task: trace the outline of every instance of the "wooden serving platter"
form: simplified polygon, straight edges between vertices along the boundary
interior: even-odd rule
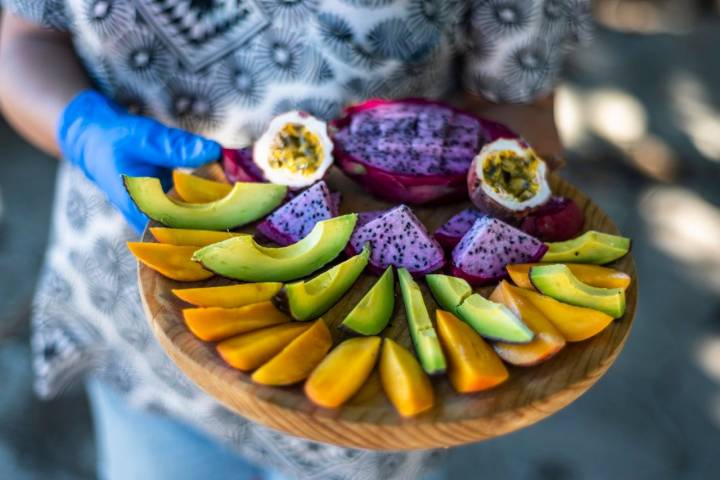
[[[260,386],[252,383],[249,376],[226,365],[215,351],[214,344],[200,341],[191,334],[183,322],[182,309],[188,306],[174,296],[170,289],[228,284],[232,282],[217,277],[203,282],[185,283],[169,280],[140,263],[139,270],[140,291],[147,317],[160,344],[181,370],[205,391],[234,412],[253,421],[296,436],[346,447],[386,450],[402,450],[447,447],[489,439],[530,425],[562,409],[586,391],[607,371],[619,354],[629,334],[635,312],[637,296],[637,278],[632,257],[628,255],[612,266],[632,275],[633,282],[627,291],[627,309],[624,317],[615,321],[600,334],[584,342],[570,343],[551,360],[533,367],[509,367],[510,379],[496,389],[476,394],[457,394],[444,375],[433,379],[437,406],[412,420],[400,417],[385,396],[376,371],[355,398],[338,410],[329,410],[317,407],[304,396],[301,386],[281,388]],[[618,229],[601,209],[574,187],[555,176],[551,180],[554,193],[574,199],[585,214],[585,228],[618,234]],[[374,210],[392,206],[370,196],[336,169],[328,178],[331,190],[343,192],[342,213]],[[336,343],[346,335],[336,327],[370,287],[377,277],[364,273],[351,290],[323,317],[331,328]],[[432,232],[467,204],[412,209]],[[412,349],[402,301],[398,294],[394,318],[383,334]],[[220,179],[225,178],[218,164],[199,173],[209,178]],[[423,282],[418,282],[423,286],[426,304],[433,318],[436,304]],[[143,241],[154,241],[147,230]],[[486,295],[491,289],[481,290]]]

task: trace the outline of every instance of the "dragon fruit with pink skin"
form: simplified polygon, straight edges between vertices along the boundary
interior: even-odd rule
[[[258,166],[253,161],[251,146],[246,148],[234,149],[224,148],[222,152],[222,161],[223,167],[226,177],[230,183],[241,182],[267,182]]]
[[[381,273],[390,265],[407,268],[413,275],[418,275],[431,272],[443,267],[445,263],[445,257],[441,246],[429,233],[410,208],[403,204],[386,212],[380,216],[364,225],[353,233],[348,246],[348,253],[355,254],[360,251],[365,243],[369,242],[371,247],[370,270],[377,274]]]
[[[573,238],[579,234],[582,229],[584,222],[583,213],[575,202],[571,199],[564,197],[553,197],[536,211],[525,217],[520,225],[520,229],[531,235],[535,236],[544,241],[549,242],[564,241]]]
[[[451,250],[459,243],[462,238],[470,229],[476,220],[486,215],[473,208],[467,208],[453,216],[448,221],[435,231],[434,236],[439,243],[446,249]]]
[[[324,181],[320,181],[300,193],[276,210],[257,226],[256,231],[279,245],[285,246],[296,242],[305,237],[313,228],[317,222],[331,218],[336,215],[335,205],[333,197]]]
[[[548,249],[547,245],[535,238],[493,217],[485,216],[475,221],[472,227],[452,251],[452,274],[465,279],[476,286],[495,282],[506,276],[506,265],[520,263],[531,263],[539,261]]]
[[[372,194],[389,201],[416,204],[467,198],[466,176],[472,160],[485,143],[501,137],[514,138],[518,136],[504,126],[438,102],[421,99],[373,100],[346,109],[345,116],[332,123],[336,162],[342,170]]]

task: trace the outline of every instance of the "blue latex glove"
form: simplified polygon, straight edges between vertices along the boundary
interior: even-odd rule
[[[59,122],[58,140],[62,154],[67,160],[81,168],[88,178],[102,190],[113,205],[117,207],[136,231],[141,233],[147,222],[147,217],[139,211],[125,189],[120,175],[159,177],[167,190],[171,183],[171,169],[175,167],[187,167],[194,168],[219,158],[221,154],[221,146],[215,142],[176,128],[169,128],[154,120],[144,117],[132,115],[100,93],[92,90],[80,92],[66,107]]]

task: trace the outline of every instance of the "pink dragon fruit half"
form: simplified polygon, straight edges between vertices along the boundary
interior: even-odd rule
[[[500,280],[506,276],[505,265],[520,263],[530,263],[539,261],[548,249],[547,245],[535,238],[495,218],[487,216],[476,220],[472,227],[452,251],[452,275],[464,278],[474,285],[488,284]]]
[[[276,210],[257,226],[256,232],[278,244],[284,246],[294,243],[303,238],[310,232],[317,222],[336,216],[336,203],[325,182],[321,180],[300,193]]]
[[[503,125],[477,117],[439,102],[422,99],[388,100],[374,99],[346,109],[343,117],[331,123],[336,160],[343,171],[362,185],[372,194],[389,201],[416,204],[467,198],[466,175],[473,158],[485,143],[501,137],[516,138],[516,134]]]
[[[224,148],[222,152],[222,162],[224,171],[227,178],[230,183],[241,182],[266,182],[262,172],[253,160],[251,147],[239,149],[232,149]]]
[[[434,236],[439,243],[446,249],[451,250],[459,243],[462,238],[471,228],[477,219],[486,215],[473,208],[467,208],[453,216],[448,221],[435,231]]]
[[[365,243],[369,242],[372,250],[370,261],[370,270],[376,273],[381,273],[390,265],[407,268],[413,275],[418,275],[431,272],[443,267],[445,263],[445,257],[442,248],[435,239],[431,237],[425,227],[407,206],[401,205],[390,210],[356,230],[351,237],[347,253],[354,254],[360,251]]]

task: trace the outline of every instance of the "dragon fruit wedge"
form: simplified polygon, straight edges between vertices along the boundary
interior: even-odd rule
[[[500,124],[479,118],[441,103],[422,99],[391,100],[372,100],[346,109],[345,116],[332,123],[336,160],[343,171],[362,185],[372,194],[389,201],[413,204],[420,204],[467,197],[466,176],[472,160],[484,144],[497,138],[517,138],[516,134]]]
[[[536,211],[525,217],[520,225],[520,229],[527,233],[547,242],[555,242],[568,240],[578,235],[582,229],[584,222],[584,217],[582,212],[576,203],[571,199],[564,197],[553,197]]]
[[[241,182],[264,182],[266,181],[261,171],[254,162],[252,156],[252,148],[232,149],[224,148],[222,154],[222,162],[224,171],[227,178],[230,183]]]
[[[340,207],[342,200],[342,192],[332,192],[331,195],[331,208],[332,216],[339,216],[340,211]]]
[[[294,243],[303,238],[310,232],[317,222],[334,217],[335,208],[332,195],[324,181],[320,181],[300,193],[276,210],[257,226],[256,231],[279,245],[288,245]]]
[[[453,216],[448,221],[435,231],[434,236],[439,243],[446,249],[451,250],[459,243],[462,238],[470,229],[478,218],[484,217],[484,214],[473,208],[467,208]]]
[[[502,279],[506,274],[505,265],[520,263],[531,263],[539,261],[546,252],[548,247],[537,239],[495,218],[487,216],[476,220],[472,227],[452,251],[452,274],[463,278],[476,285],[491,283]]]
[[[370,262],[370,270],[378,274],[382,272],[390,265],[407,268],[411,273],[418,275],[434,271],[444,266],[445,262],[444,252],[436,240],[432,238],[424,226],[414,214],[410,208],[404,205],[400,205],[369,222],[353,233],[348,248],[349,253],[355,254],[360,251],[366,242],[370,243],[372,251]]]

